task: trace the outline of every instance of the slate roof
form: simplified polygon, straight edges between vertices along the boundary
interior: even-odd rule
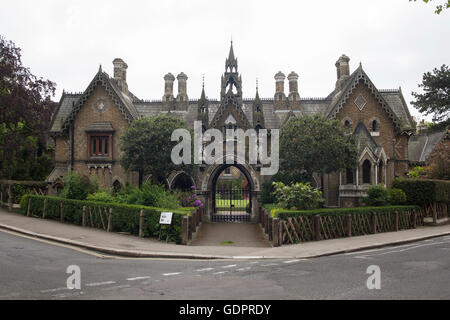
[[[446,137],[447,129],[444,131],[414,135],[410,139],[408,145],[408,160],[412,162],[426,162],[428,157],[433,150],[435,146],[439,143]]]

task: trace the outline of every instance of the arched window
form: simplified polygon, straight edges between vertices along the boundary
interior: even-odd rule
[[[350,121],[349,120],[345,120],[344,125],[346,128],[351,129],[352,129],[352,126]]]
[[[365,160],[363,163],[362,167],[363,175],[363,183],[366,184],[370,184],[371,182],[371,164],[369,160]]]
[[[113,188],[115,192],[116,192],[120,191],[122,187],[120,181],[116,180],[115,180],[113,184]]]
[[[377,120],[373,120],[371,124],[371,128],[373,132],[378,132],[379,130],[379,124]]]
[[[353,175],[353,170],[347,168],[346,171],[346,184],[354,184]]]
[[[380,161],[378,165],[378,183],[381,184],[383,183],[384,176],[383,175],[383,162]]]

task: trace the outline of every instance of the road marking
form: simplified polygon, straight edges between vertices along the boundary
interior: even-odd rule
[[[59,288],[49,289],[45,290],[41,290],[41,293],[48,293],[60,291],[65,290],[71,290],[66,287],[61,287]]]
[[[118,289],[131,287],[131,285],[118,285],[120,286],[116,286],[104,288],[102,290],[104,291]]]
[[[114,284],[117,282],[113,281],[106,281],[104,282],[90,283],[86,284],[86,286],[91,287],[97,286],[101,286],[110,284]]]
[[[235,271],[244,271],[249,270],[252,268],[250,267],[246,267],[244,268],[240,268]]]
[[[238,266],[235,264],[231,265],[222,266],[222,268],[230,268]]]
[[[128,278],[125,280],[130,281],[142,280],[152,278],[149,276],[139,276],[141,277]]]
[[[204,269],[200,269],[194,270],[198,272],[209,271],[214,270],[214,268],[202,268]]]
[[[450,242],[446,242],[445,241],[441,242],[427,243],[425,244],[412,246],[406,247],[402,249],[398,250],[395,250],[384,252],[373,254],[369,254],[357,256],[359,258],[366,258],[372,256],[379,256],[393,253],[397,253],[409,250],[423,247],[433,245],[443,244],[446,243],[450,243]]]
[[[175,273],[169,273],[161,274],[164,276],[172,276],[181,274],[181,272],[177,272]]]
[[[214,273],[212,274],[216,275],[223,274],[229,272],[227,271],[223,271]]]
[[[278,266],[278,264],[267,264],[263,265],[260,266],[264,267],[273,266]]]
[[[282,263],[287,264],[294,263],[300,261],[299,259],[295,259],[293,260],[285,261]]]

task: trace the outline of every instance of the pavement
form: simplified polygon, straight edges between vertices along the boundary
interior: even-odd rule
[[[450,235],[450,225],[430,227],[421,227],[416,229],[347,238],[308,242],[299,244],[273,247],[262,237],[262,233],[257,224],[213,224],[205,223],[201,225],[194,237],[191,245],[185,246],[162,242],[157,240],[116,233],[111,233],[101,230],[62,223],[55,221],[29,217],[16,213],[11,213],[4,209],[0,209],[0,229],[5,229],[29,236],[52,241],[107,254],[126,257],[202,259],[305,259],[369,249],[403,244],[446,235]],[[253,240],[248,239],[251,234],[255,236]],[[217,239],[216,243],[210,239]],[[234,230],[227,233],[226,230]]]

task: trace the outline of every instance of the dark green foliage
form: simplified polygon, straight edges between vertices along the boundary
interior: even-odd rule
[[[280,167],[283,173],[296,176],[301,175],[306,175],[311,181],[313,173],[330,173],[342,169],[349,168],[354,169],[357,164],[357,151],[355,138],[341,122],[337,120],[329,120],[320,115],[304,116],[300,118],[292,118],[280,128]]]
[[[412,94],[416,100],[411,102],[420,112],[426,115],[433,114],[433,122],[438,122],[446,125],[450,125],[450,69],[445,64],[439,69],[435,68],[432,73],[428,72],[423,75],[423,80],[422,84],[419,84],[419,88],[423,88],[424,93],[418,93],[412,92]]]
[[[3,202],[8,202],[8,188],[11,183],[12,200],[14,204],[19,203],[21,199],[24,194],[34,192],[34,190],[40,190],[43,192],[47,189],[48,183],[44,181],[16,181],[0,180],[0,190],[2,193],[3,198]]]
[[[370,186],[367,192],[368,196],[364,198],[363,197],[363,201],[366,205],[373,206],[385,206],[389,204],[389,193],[387,189],[382,185],[372,185],[374,186]]]
[[[395,188],[389,190],[389,203],[393,205],[400,205],[405,204],[407,199],[406,196],[405,192],[403,190]]]
[[[407,200],[406,203],[409,204],[415,204],[423,206],[428,204],[437,202],[448,203],[450,202],[450,181],[443,180],[421,179],[410,179],[396,178],[393,184],[393,188],[397,188],[402,190],[405,192]]]
[[[94,193],[98,189],[95,182],[91,181],[89,177],[80,174],[72,170],[68,175],[64,177],[63,181],[64,185],[64,188],[61,194],[61,198],[81,200],[85,200],[89,194]]]
[[[30,207],[30,212],[32,216],[42,217],[44,204],[44,200],[47,199],[46,215],[45,219],[60,220],[60,203],[63,203],[64,222],[70,223],[78,225],[82,225],[82,210],[83,206],[87,206],[87,212],[109,212],[109,208],[113,208],[112,223],[112,231],[117,232],[127,232],[134,235],[138,235],[139,231],[139,215],[141,210],[144,210],[145,215],[144,222],[144,237],[158,238],[160,235],[160,227],[159,223],[160,213],[165,211],[169,211],[173,212],[172,224],[169,231],[169,227],[164,225],[161,229],[161,239],[165,239],[169,232],[169,240],[177,243],[181,243],[182,235],[182,220],[183,216],[189,215],[193,208],[179,209],[175,210],[135,205],[107,203],[66,199],[57,197],[43,196],[23,195],[21,202],[21,210],[23,214],[27,214],[28,201],[31,200]]]
[[[57,104],[51,100],[55,90],[55,84],[50,81],[39,78],[31,73],[29,69],[22,65],[20,48],[16,47],[14,43],[6,40],[0,36],[0,178],[19,180],[43,180],[51,172],[53,165],[51,154],[52,150],[46,149],[49,128],[51,123],[51,116]]]
[[[346,208],[331,208],[311,210],[294,210],[274,209],[271,211],[272,215],[281,219],[284,220],[290,217],[296,217],[299,215],[306,216],[321,215],[325,216],[328,215],[369,214],[373,212],[377,213],[388,212],[392,212],[396,211],[401,212],[415,210],[420,210],[420,206],[385,206],[381,207],[368,207]]]

